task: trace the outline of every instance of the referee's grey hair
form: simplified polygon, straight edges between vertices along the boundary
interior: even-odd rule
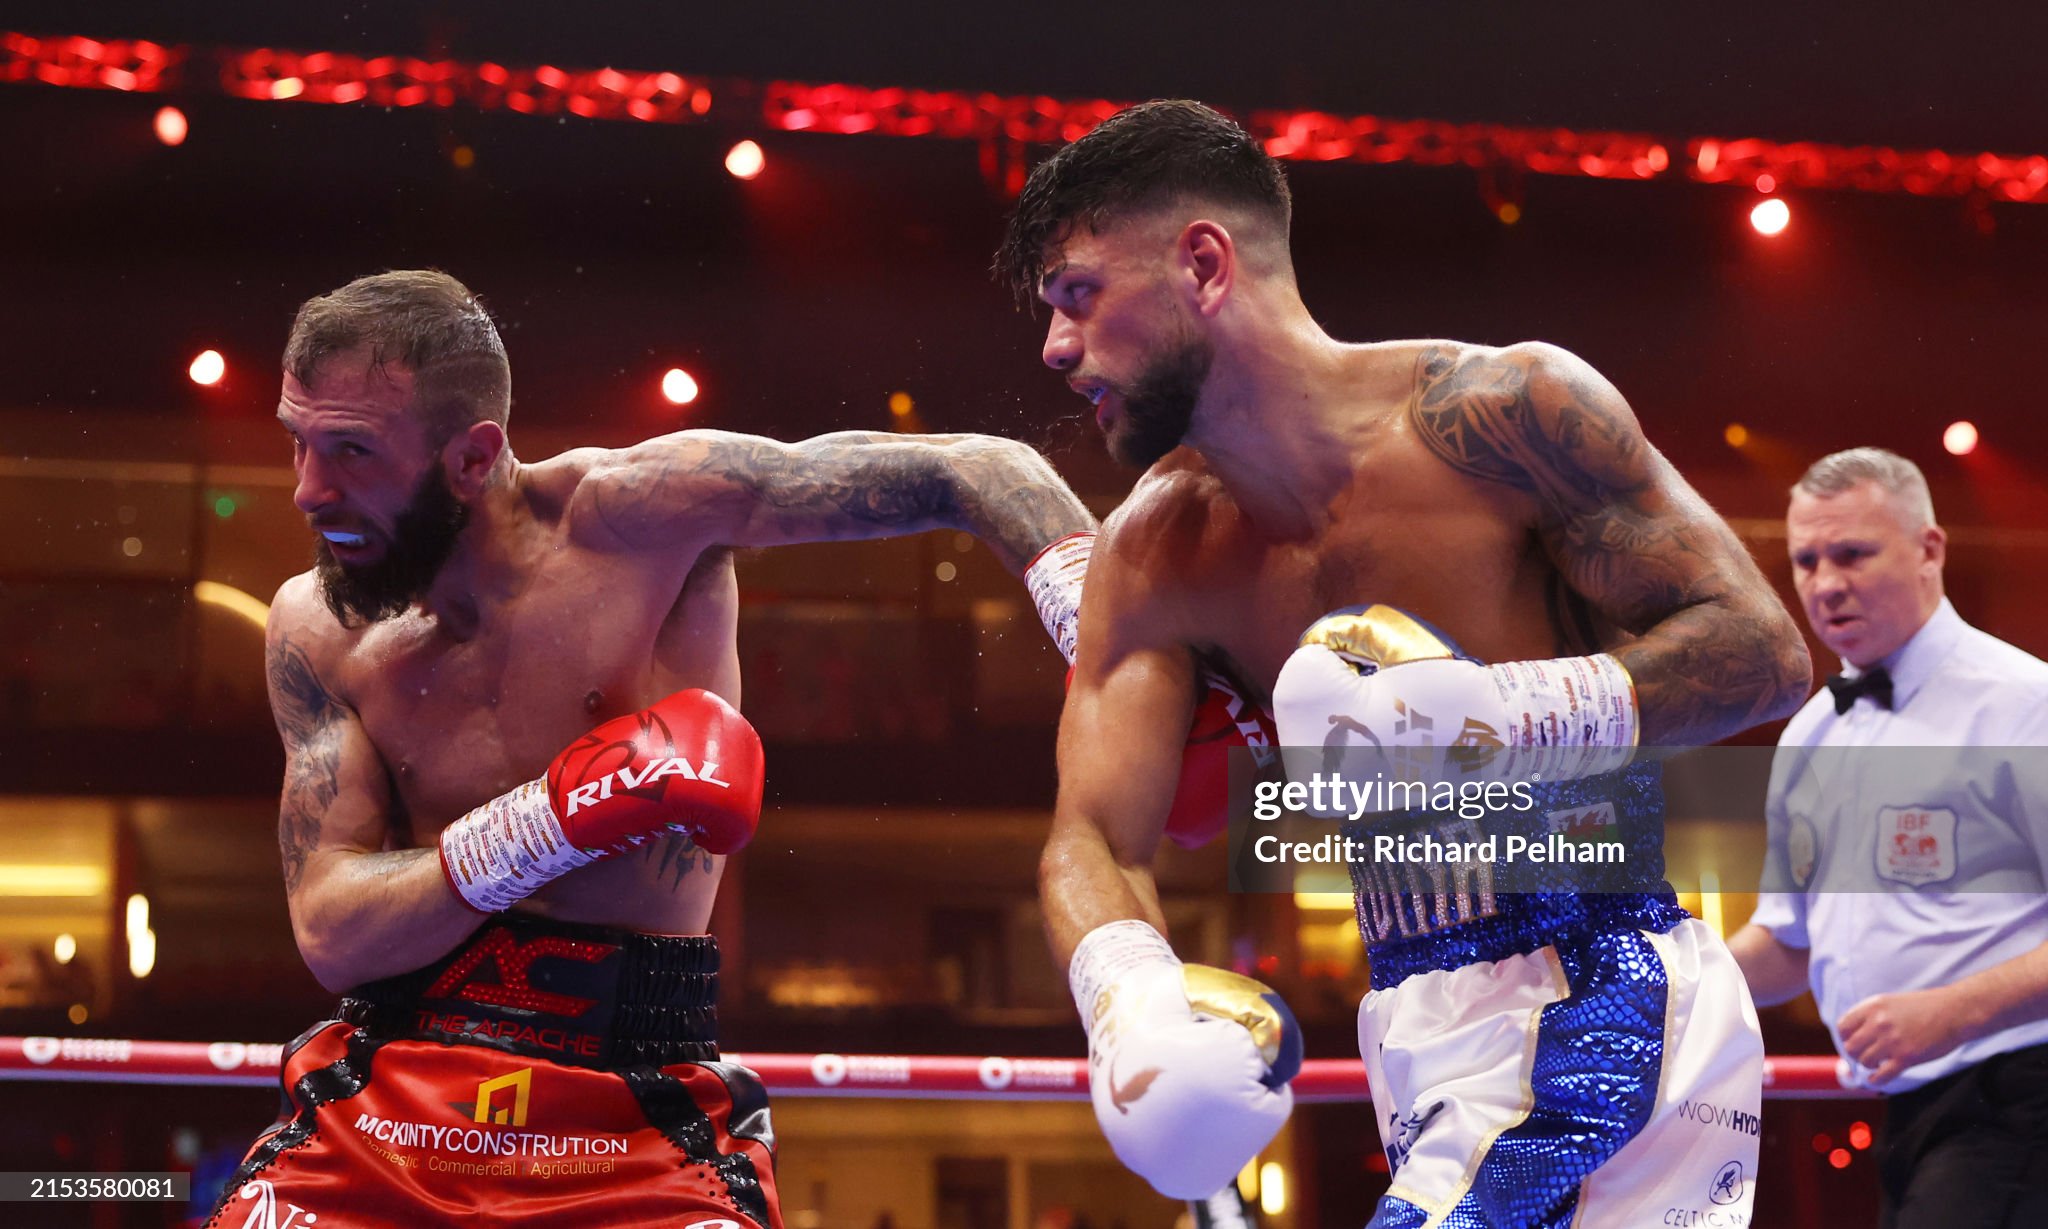
[[[1864,446],[1833,453],[1813,463],[1795,485],[1792,490],[1823,498],[1838,495],[1863,482],[1873,482],[1890,495],[1912,530],[1935,524],[1930,491],[1923,473],[1914,462],[1883,448]]]

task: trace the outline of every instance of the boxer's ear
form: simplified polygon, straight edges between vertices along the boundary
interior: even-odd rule
[[[484,490],[496,465],[506,448],[506,435],[502,425],[487,419],[475,422],[455,433],[441,449],[440,458],[450,486],[460,499],[473,499]]]
[[[1214,316],[1229,297],[1238,273],[1238,255],[1234,240],[1222,224],[1213,220],[1199,219],[1184,226],[1175,243],[1177,271],[1195,310],[1203,316]]]

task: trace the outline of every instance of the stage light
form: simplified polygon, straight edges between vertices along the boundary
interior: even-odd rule
[[[1502,224],[1512,226],[1519,222],[1522,216],[1522,210],[1518,205],[1512,202],[1503,202],[1497,207],[1496,214]]]
[[[1355,907],[1355,897],[1350,892],[1295,890],[1293,897],[1297,909],[1308,911],[1352,912]]]
[[[467,170],[474,166],[476,158],[473,148],[467,145],[461,145],[454,148],[450,154],[450,161],[458,169]]]
[[[165,146],[176,146],[182,144],[189,132],[189,124],[183,112],[176,107],[164,106],[156,112],[153,123],[154,134]]]
[[[1758,233],[1768,236],[1774,236],[1784,231],[1790,222],[1790,207],[1781,199],[1771,198],[1758,203],[1750,212],[1750,223]]]
[[[1769,173],[1763,173],[1758,175],[1755,181],[1756,190],[1761,193],[1768,194],[1774,192],[1777,186],[1777,182],[1774,176]]]
[[[1848,1137],[1851,1147],[1857,1150],[1866,1150],[1871,1146],[1873,1138],[1872,1131],[1869,1125],[1865,1122],[1857,1121],[1850,1126]]]
[[[192,381],[203,386],[217,385],[223,378],[225,373],[225,362],[223,356],[216,350],[209,349],[203,351],[193,359],[188,368],[188,374]]]
[[[1276,1217],[1285,1213],[1287,1206],[1287,1186],[1285,1169],[1278,1163],[1269,1161],[1262,1164],[1260,1171],[1260,1208],[1267,1215]]]
[[[84,864],[62,865],[0,863],[0,896],[53,897],[95,896],[105,889],[106,875],[102,868]]]
[[[888,399],[888,408],[892,415],[900,419],[907,417],[915,411],[915,403],[911,395],[903,391],[892,392]]]
[[[1830,1153],[1828,1159],[1830,1165],[1837,1169],[1847,1168],[1852,1159],[1851,1153],[1846,1149],[1837,1148]]]
[[[77,951],[77,943],[75,937],[69,933],[63,933],[56,936],[53,952],[56,963],[60,965],[67,965],[75,958]]]
[[[1944,431],[1942,439],[1945,450],[1954,456],[1964,456],[1974,451],[1979,442],[1979,433],[1974,424],[1966,420],[1960,420],[1950,424]]]
[[[758,176],[765,167],[765,156],[760,146],[752,140],[743,140],[732,147],[726,156],[725,167],[735,177],[744,180],[750,180]]]
[[[129,949],[129,968],[132,976],[138,979],[147,978],[153,970],[157,956],[157,938],[153,931],[146,930],[130,940]]]
[[[142,894],[133,894],[126,901],[126,934],[129,952],[129,966],[131,974],[138,979],[147,977],[153,969],[157,952],[156,936],[149,926],[149,901]]]
[[[1750,436],[1748,429],[1741,423],[1731,423],[1724,429],[1724,440],[1730,447],[1740,449],[1748,443]]]
[[[270,88],[270,98],[280,100],[294,98],[304,93],[305,81],[298,77],[283,77],[272,82]]]
[[[677,405],[688,405],[696,400],[700,391],[699,385],[690,374],[679,368],[672,368],[663,375],[661,383],[662,394],[671,403]]]
[[[193,592],[195,599],[201,603],[217,607],[242,618],[259,631],[267,630],[268,604],[243,590],[212,580],[200,580],[194,583]]]

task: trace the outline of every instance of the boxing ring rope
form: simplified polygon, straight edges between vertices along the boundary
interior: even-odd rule
[[[769,1092],[778,1096],[875,1097],[918,1099],[1075,1100],[1087,1098],[1086,1061],[1074,1058],[1029,1058],[996,1056],[725,1053],[724,1060],[741,1063],[757,1072]],[[0,1079],[203,1086],[276,1086],[283,1046],[274,1044],[0,1036]],[[1764,1097],[1768,1099],[1857,1099],[1876,1095],[1846,1081],[1846,1065],[1832,1055],[1797,1055],[1766,1058]],[[1293,1084],[1299,1102],[1369,1101],[1363,1063],[1357,1060],[1307,1060]]]

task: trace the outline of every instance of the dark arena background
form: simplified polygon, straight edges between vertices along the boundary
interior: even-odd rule
[[[194,1204],[6,1205],[0,1224],[193,1224],[276,1106],[267,1053],[330,1009],[292,943],[274,833],[282,758],[265,701],[262,625],[271,593],[310,559],[276,407],[279,354],[296,304],[365,272],[433,265],[467,281],[498,314],[514,371],[513,440],[524,459],[701,426],[794,439],[836,429],[995,432],[1036,443],[1100,515],[1128,489],[1077,400],[1038,361],[1046,317],[1018,310],[987,270],[1013,195],[1030,165],[1128,101],[1190,96],[1229,111],[1286,160],[1303,299],[1334,337],[1554,341],[1594,363],[1626,394],[1649,436],[1732,523],[1791,604],[1782,522],[1787,486],[1820,454],[1875,443],[1919,462],[1952,540],[1948,589],[1971,622],[2036,654],[2048,649],[2048,516],[2041,358],[2048,349],[2048,28],[2035,5],[1509,4],[647,4],[0,3],[0,783],[0,1171],[193,1172]],[[724,949],[724,1044],[800,1093],[777,1100],[782,1202],[790,1229],[1164,1229],[1186,1214],[1115,1163],[1083,1098],[1015,1096],[1030,1080],[953,1080],[935,1056],[1074,1059],[1086,1043],[1043,940],[1033,877],[1051,806],[1062,669],[1019,584],[965,534],[754,552],[739,561],[746,710],[767,741],[769,801],[760,836],[728,869],[712,925]],[[1165,909],[1184,955],[1257,974],[1288,995],[1330,1080],[1239,1182],[1266,1225],[1362,1225],[1389,1179],[1354,1060],[1365,962],[1347,897],[1227,894],[1215,846],[1164,862]],[[1873,1133],[1884,1104],[1835,1088],[1830,1057],[1765,1102],[1757,1227],[1875,1224]],[[1763,1014],[1773,1056],[1832,1055],[1810,997]],[[1726,933],[1743,924],[1755,897],[1691,888],[1681,900]],[[1009,1084],[1009,1095],[919,1095]]]

